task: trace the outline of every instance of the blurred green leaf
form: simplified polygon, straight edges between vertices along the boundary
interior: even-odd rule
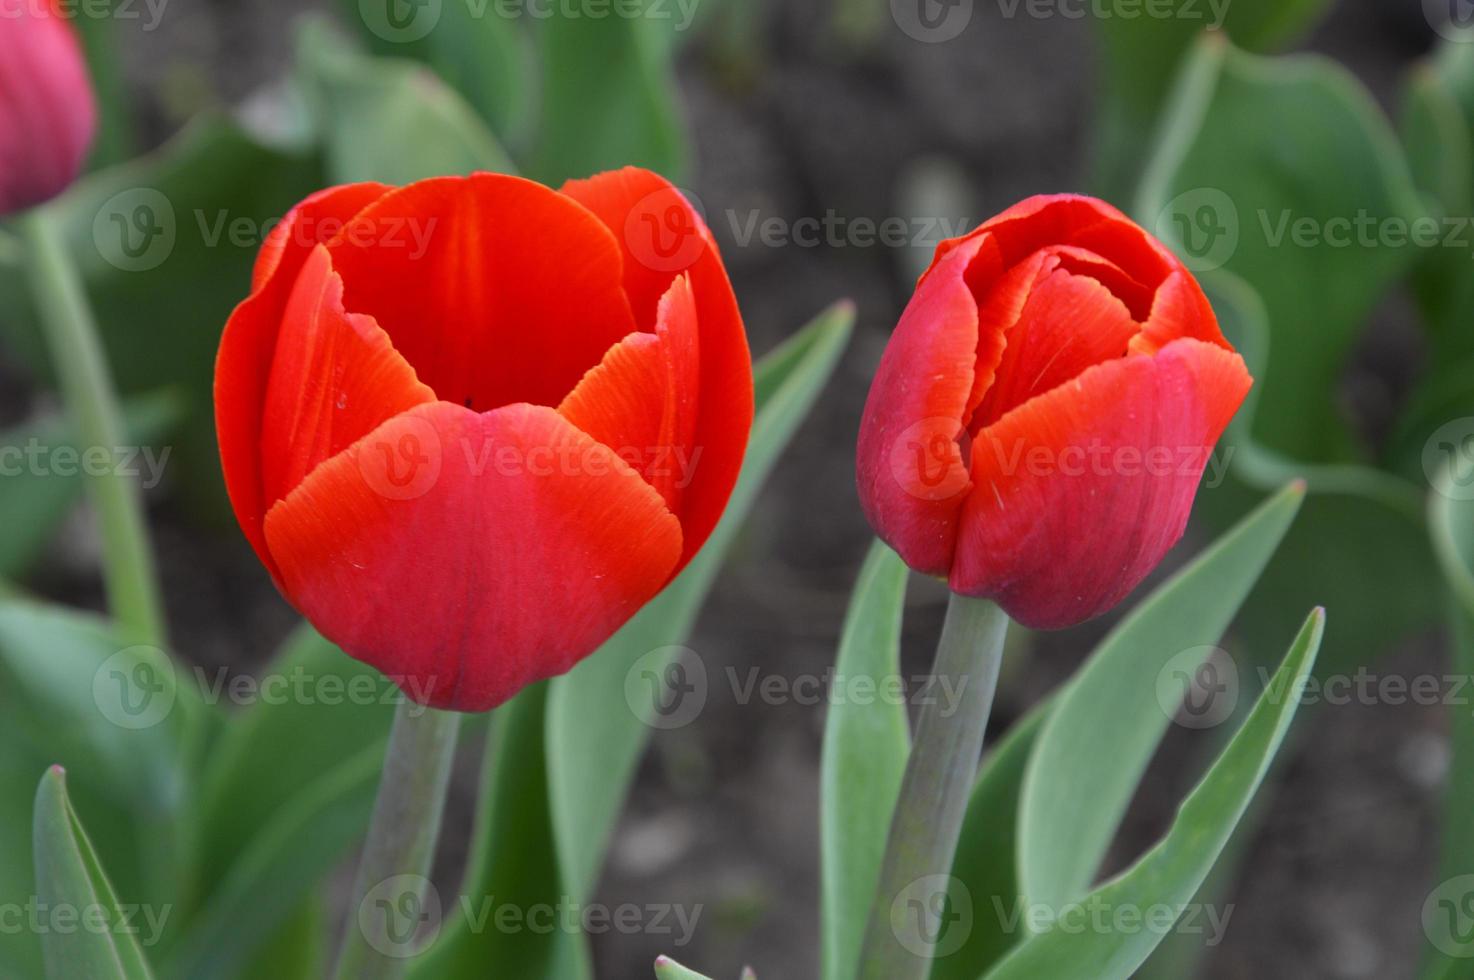
[[[0,513],[6,516],[6,534],[0,537],[0,577],[21,578],[54,537],[61,524],[83,497],[84,488],[79,469],[69,466],[61,473],[54,453],[62,447],[81,450],[72,425],[66,418],[50,417],[0,433],[0,458],[7,464],[0,476]],[[131,458],[114,460],[137,468],[142,480],[161,475],[149,469],[152,462],[161,469],[168,463],[159,441],[183,418],[181,400],[166,392],[135,399],[124,405],[125,425],[131,445],[126,448]],[[34,446],[44,451],[35,470],[21,462]],[[134,453],[146,448],[152,459]]]
[[[1430,496],[1430,527],[1434,548],[1451,595],[1450,617],[1453,670],[1460,677],[1474,676],[1474,491],[1474,459],[1466,457],[1451,461],[1447,481]],[[1474,826],[1468,818],[1474,811],[1474,714],[1460,698],[1449,699],[1449,737],[1452,750],[1448,768],[1449,783],[1445,794],[1439,868],[1439,884],[1474,875]],[[1424,917],[1425,933],[1430,942],[1420,976],[1427,980],[1450,980],[1467,974],[1471,943],[1459,943],[1456,935],[1434,935],[1431,923]]]
[[[131,156],[136,142],[132,112],[118,54],[117,31],[121,22],[117,16],[120,0],[94,0],[86,9],[88,15],[72,17],[83,47],[94,94],[98,102],[97,129],[88,161],[90,169],[119,163]],[[136,18],[125,23],[149,30],[153,29],[164,8],[159,6],[157,18],[147,5],[131,7]]]
[[[1163,127],[1162,136],[1138,197],[1137,215],[1211,284],[1220,266],[1246,280],[1264,300],[1272,336],[1264,371],[1256,376],[1260,402],[1252,433],[1259,443],[1298,461],[1345,463],[1365,456],[1342,411],[1341,382],[1346,362],[1374,306],[1418,257],[1411,230],[1428,219],[1391,129],[1361,85],[1338,64],[1317,56],[1264,59],[1239,52],[1218,38],[1207,38],[1194,49]]]
[[[535,29],[541,60],[541,108],[530,170],[535,178],[555,186],[564,181],[630,165],[648,168],[678,183],[684,179],[689,152],[687,134],[676,103],[670,25],[651,11],[671,12],[668,4],[655,8],[654,0],[640,0],[642,13],[597,19],[560,8]]]
[[[168,388],[179,392],[191,414],[172,459],[180,475],[177,486],[193,506],[220,509],[224,502],[210,405],[213,365],[221,330],[233,307],[247,294],[255,254],[273,222],[300,199],[324,184],[320,167],[312,154],[269,146],[227,118],[202,117],[155,154],[90,175],[51,205],[87,288],[119,391],[126,396]],[[0,332],[37,377],[52,377],[21,270],[0,266]]]
[[[1285,661],[1224,753],[1184,802],[1166,836],[1127,871],[1084,896],[1058,896],[1058,901],[1041,899],[1054,920],[1053,927],[1032,934],[986,975],[987,980],[1126,980],[1172,928],[1204,881],[1258,788],[1288,730],[1299,703],[1301,687],[1312,668],[1321,641],[1324,612],[1314,611],[1291,647]],[[1080,706],[1072,695],[1084,685],[1073,682],[1046,726],[1045,739],[1052,725]],[[1122,912],[1136,916],[1137,928],[1111,927]],[[1113,919],[1105,928],[1090,919],[1101,908]],[[1160,906],[1172,913],[1156,922],[1151,911]],[[1025,811],[1020,820],[1027,830],[1030,811]],[[1042,901],[1031,893],[1029,902]]]
[[[1112,15],[1097,17],[1103,51],[1104,87],[1097,125],[1094,169],[1096,189],[1109,199],[1128,196],[1142,165],[1184,58],[1195,40],[1207,29],[1222,28],[1243,48],[1263,52],[1287,44],[1314,23],[1330,5],[1331,0],[1173,0],[1165,15],[1126,17],[1118,7],[1103,7]]]
[[[343,0],[343,12],[377,54],[399,58],[412,58],[429,66],[467,101],[502,139],[508,139],[521,125],[531,100],[525,79],[530,77],[530,61],[520,15],[508,16],[509,6],[500,0],[452,0],[448,2],[400,4],[398,0]]]
[[[822,881],[823,977],[827,980],[850,980],[856,973],[871,905],[878,885],[892,816],[910,752],[910,726],[904,699],[846,699],[830,704],[827,712],[821,769],[821,873]],[[876,540],[858,577],[841,638],[835,672],[847,682],[867,677],[879,692],[900,678],[900,638],[908,568],[884,543]]]
[[[710,980],[712,979],[683,966],[666,956],[660,956],[656,961],[654,969],[656,980]],[[744,971],[744,980],[750,975],[750,971]]]
[[[248,978],[268,976],[275,980],[319,980],[328,974],[328,951],[326,941],[330,927],[321,896],[313,894],[293,913],[288,916],[285,923],[271,939],[259,947],[240,975]]]
[[[241,969],[241,960],[268,938],[311,893],[318,880],[366,831],[383,754],[399,691],[375,670],[347,656],[304,623],[260,678],[227,678],[223,672],[202,679],[207,698],[249,702],[231,716],[214,749],[196,807],[197,887],[205,904],[186,947],[168,957],[168,973],[186,978]]]
[[[1056,701],[1052,696],[1014,724],[994,750],[986,756],[969,803],[953,866],[948,898],[949,907],[941,922],[956,922],[964,907],[973,911],[971,926],[957,951],[935,959],[930,980],[975,980],[1023,937],[1018,930],[1009,930],[1004,913],[1020,898],[1016,859],[1019,838],[1018,813],[1027,762],[1043,726]]]
[[[472,108],[430,70],[414,62],[397,58],[373,58],[358,53],[324,21],[308,20],[299,32],[297,48],[307,96],[325,152],[327,173],[331,183],[371,181],[400,185],[429,177],[478,171],[516,172],[509,158]],[[460,9],[462,4],[451,3],[449,9]]]
[[[1249,598],[1238,631],[1250,656],[1266,649],[1300,625],[1305,583],[1316,582],[1316,600],[1328,610],[1328,643],[1321,670],[1350,671],[1371,662],[1408,633],[1432,625],[1440,616],[1440,590],[1424,526],[1422,490],[1400,477],[1357,464],[1306,464],[1259,445],[1252,435],[1262,403],[1257,385],[1234,421],[1217,455],[1230,466],[1220,485],[1205,488],[1197,509],[1210,525],[1224,528],[1261,501],[1263,494],[1295,478],[1305,479],[1309,491],[1302,512]],[[1262,378],[1269,342],[1266,314],[1254,291],[1233,275],[1219,271],[1209,285],[1209,293],[1226,335],[1242,353],[1252,375]]]
[[[138,924],[116,896],[99,859],[67,795],[64,771],[55,765],[42,778],[35,797],[34,848],[37,899],[52,911],[52,922],[40,929],[48,980],[151,980],[152,975],[133,929]],[[59,923],[55,916],[67,909],[75,916],[70,925]]]
[[[599,650],[566,675],[529,690],[495,713],[477,832],[464,893],[472,908],[490,901],[528,906],[570,896],[582,901],[591,894],[601,870],[604,852],[650,729],[625,699],[626,678],[635,662],[684,642],[723,559],[769,472],[829,378],[852,329],[853,307],[840,303],[755,365],[757,412],[742,473],[717,529],[687,569]],[[463,915],[445,923],[433,948],[416,964],[416,975],[450,980],[480,977],[485,963],[494,962],[514,976],[563,980],[587,975],[587,953],[580,938],[558,931],[550,936],[524,931],[510,935],[494,929],[470,930]],[[508,838],[519,841],[516,849],[500,846]],[[658,675],[664,664],[645,660]]]
[[[1043,728],[1028,763],[1019,808],[1018,871],[1021,897],[1056,910],[1088,892],[1132,795],[1171,720],[1178,701],[1164,702],[1164,693],[1180,697],[1184,689],[1178,677],[1193,677],[1207,660],[1293,521],[1303,498],[1303,488],[1291,486],[1272,499],[1149,597],[1117,626],[1070,681]]]

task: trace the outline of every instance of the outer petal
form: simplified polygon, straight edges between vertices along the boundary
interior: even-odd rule
[[[979,434],[972,448],[972,475],[977,487],[964,506],[950,586],[962,594],[993,598],[1019,622],[1032,628],[1065,628],[1110,609],[1137,585],[1180,537],[1209,454],[1252,382],[1238,354],[1188,338],[1171,343],[1154,356],[1128,356],[1090,369],[1076,379],[1022,405]]]
[[[702,219],[667,180],[647,170],[628,168],[565,184],[561,192],[589,209],[612,232],[624,252],[624,282],[638,324],[645,329],[653,322],[657,304],[679,272],[689,274],[700,333],[700,397],[692,439],[699,461],[682,496],[680,514],[686,542],[683,564],[702,546],[720,518],[739,473],[754,415],[751,358],[739,309],[715,242]]]
[[[343,283],[333,270],[327,247],[319,245],[299,274],[282,321],[263,414],[262,452],[263,496],[269,507],[293,489],[320,463],[338,454],[388,419],[422,403],[436,401],[434,393],[416,379],[414,371],[394,349],[386,333],[370,318],[345,312],[342,301]]]
[[[622,256],[609,231],[586,210],[556,192],[529,180],[494,174],[424,180],[383,196],[356,216],[328,246],[346,285],[346,309],[374,316],[421,378],[442,399],[482,410],[519,402],[555,406],[612,345],[636,329],[622,286]]]
[[[862,421],[857,452],[857,481],[862,506],[874,530],[915,569],[944,576],[951,566],[959,513],[965,496],[972,487],[958,441],[963,432],[964,418],[973,390],[979,343],[979,310],[964,275],[986,241],[977,238],[951,251],[921,283],[892,336],[873,381]]]
[[[280,579],[264,539],[261,523],[269,503],[263,494],[261,469],[262,415],[282,315],[298,273],[321,235],[336,233],[343,223],[388,189],[382,184],[356,184],[327,189],[300,202],[272,232],[257,259],[252,295],[236,307],[225,327],[215,367],[214,399],[217,432],[226,487],[236,516],[249,542],[273,576]]]
[[[1183,267],[1173,272],[1158,289],[1150,318],[1146,321],[1140,334],[1132,342],[1132,352],[1151,354],[1177,339],[1190,337],[1228,349],[1232,349],[1220,330],[1216,316],[1196,279]]]
[[[23,210],[54,197],[77,179],[96,131],[97,109],[84,57],[72,25],[49,0],[38,2],[0,4],[0,216]]]
[[[687,276],[678,277],[659,305],[656,334],[634,333],[613,347],[557,408],[570,422],[634,466],[661,495],[674,514],[679,514],[683,492],[701,461],[694,453],[694,430],[699,402],[699,335],[694,302]]]
[[[606,448],[594,442],[549,408],[518,404],[481,414],[439,401],[398,416],[312,472],[266,519],[266,536],[291,600],[331,641],[397,680],[411,699],[438,707],[470,711],[491,709],[528,684],[565,671],[597,647],[665,584],[681,552],[681,528],[654,490]]]

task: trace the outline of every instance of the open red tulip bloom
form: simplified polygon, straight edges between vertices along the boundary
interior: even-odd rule
[[[876,530],[913,568],[946,578],[955,593],[996,600],[1014,619],[1032,628],[1064,628],[1108,611],[1138,585],[1182,535],[1209,453],[1253,384],[1242,360],[1224,338],[1206,298],[1190,272],[1160,243],[1112,207],[1094,199],[1065,195],[1026,200],[965,236],[942,243],[888,344],[866,406],[858,448],[858,483],[865,512]]]
[[[709,231],[675,189],[653,173],[630,169],[551,189],[523,179],[496,175],[433,179],[397,189],[369,183],[334,188],[305,200],[275,229],[258,257],[252,295],[236,309],[225,329],[216,369],[216,419],[228,491],[243,530],[284,594],[328,639],[395,679],[411,698],[432,706],[470,711],[493,708],[533,681],[566,671],[606,639],[687,564],[717,524],[740,468],[754,410],[750,359],[736,301]]]
[[[69,186],[80,172],[96,131],[97,111],[88,71],[73,25],[63,16],[54,0],[30,0],[18,3],[0,0],[0,217],[46,202]]]

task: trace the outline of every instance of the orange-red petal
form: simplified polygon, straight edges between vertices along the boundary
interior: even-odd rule
[[[237,518],[249,542],[273,576],[278,577],[262,533],[262,519],[269,502],[264,497],[261,478],[262,413],[282,314],[299,271],[321,235],[335,233],[347,220],[389,188],[379,184],[358,184],[329,188],[306,199],[289,212],[268,237],[255,266],[252,295],[238,305],[224,328],[216,363],[214,395],[216,426],[226,487]]]
[[[699,326],[700,360],[699,403],[692,437],[693,453],[700,458],[682,495],[680,516],[686,537],[682,565],[704,544],[722,514],[739,472],[753,417],[753,391],[750,354],[738,306],[715,243],[702,218],[666,179],[640,168],[627,168],[564,184],[561,192],[595,214],[617,240],[624,256],[624,284],[637,322],[643,330],[653,324],[659,302],[679,273],[688,274]]]
[[[567,670],[606,639],[666,583],[681,553],[681,528],[658,494],[631,468],[549,408],[518,403],[481,414],[437,401],[391,419],[348,449],[319,466],[266,516],[266,537],[290,599],[328,639],[394,678],[412,699],[438,707],[478,712],[492,708],[532,682]]]

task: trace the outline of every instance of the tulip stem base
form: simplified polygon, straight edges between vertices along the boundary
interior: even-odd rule
[[[81,281],[48,207],[38,207],[25,214],[19,222],[28,262],[28,278],[65,405],[75,427],[79,452],[116,451],[127,442],[121,430],[121,414],[93,314]],[[103,570],[109,609],[133,642],[162,648],[166,643],[163,607],[153,557],[147,537],[141,491],[133,480],[110,467],[108,472],[87,477],[90,500],[97,513],[102,538]]]
[[[1000,667],[1009,617],[992,602],[952,594],[933,669],[893,817],[877,889],[866,930],[860,969],[861,980],[912,980],[930,975],[932,953],[947,942],[945,912],[942,905],[960,832],[975,779]]]
[[[334,975],[338,980],[392,980],[403,976],[418,948],[420,927],[425,920],[426,894],[431,887],[428,877],[439,834],[461,717],[460,713],[427,708],[405,699],[397,708],[367,839],[359,865]]]

